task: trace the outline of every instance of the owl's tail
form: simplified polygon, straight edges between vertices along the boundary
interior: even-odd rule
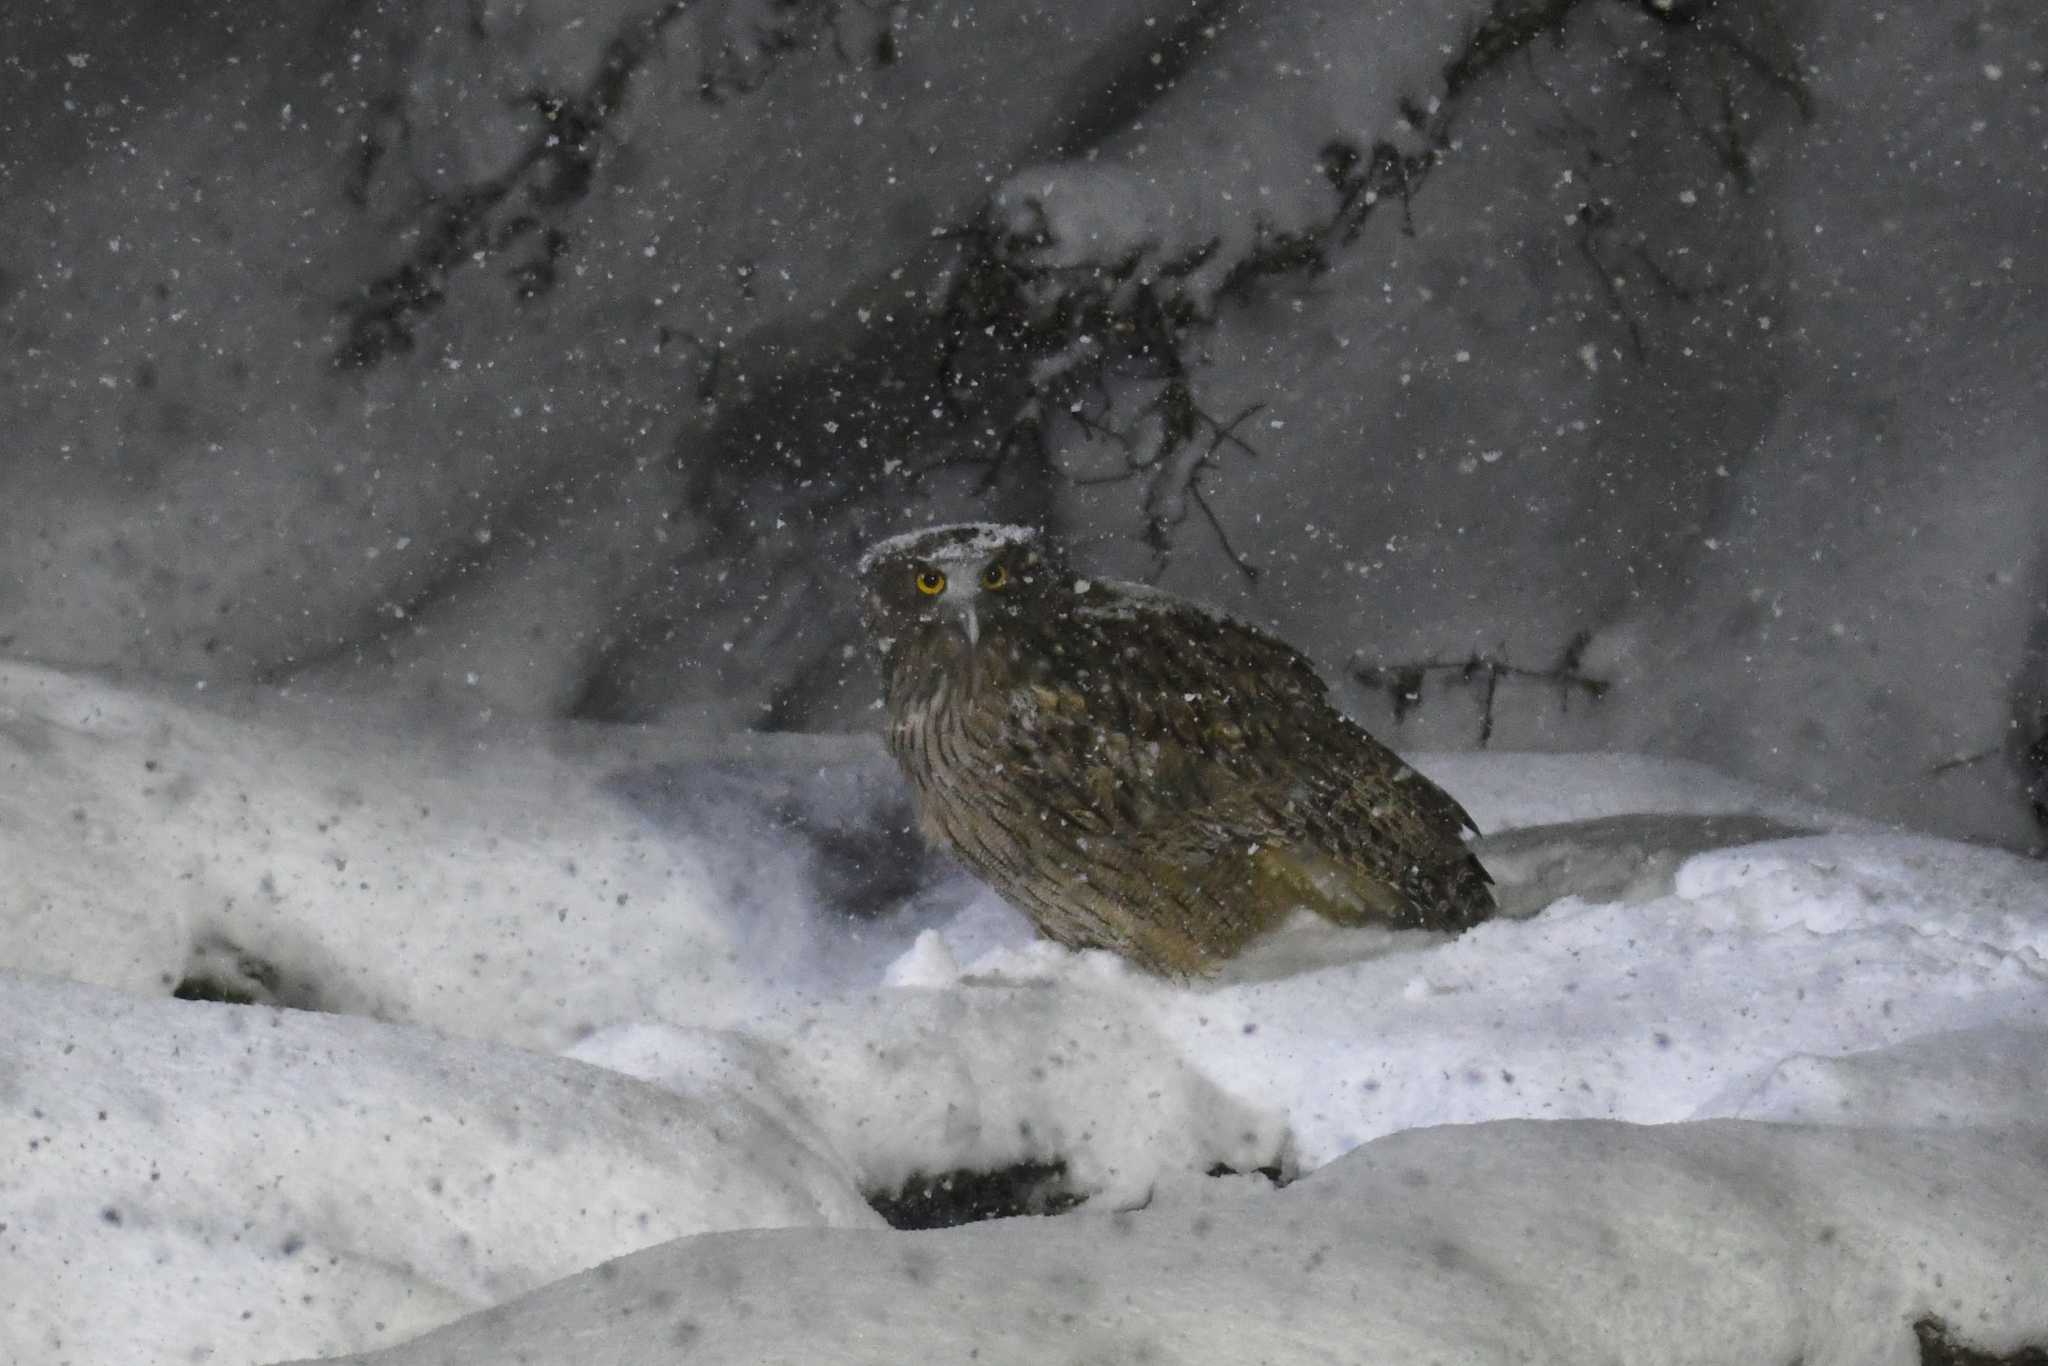
[[[1475,854],[1466,850],[1438,873],[1429,905],[1425,909],[1429,928],[1451,931],[1461,931],[1494,917],[1499,910],[1491,888],[1493,880]]]
[[[1336,924],[1458,932],[1493,917],[1497,912],[1489,875],[1477,858],[1460,844],[1449,860],[1437,863],[1413,862],[1396,872],[1390,868],[1373,869],[1356,862],[1340,862],[1319,851],[1285,846],[1267,846],[1252,859],[1255,905],[1304,907]]]

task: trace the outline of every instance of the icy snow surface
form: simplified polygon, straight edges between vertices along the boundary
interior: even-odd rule
[[[259,695],[208,702],[11,664],[0,669],[0,946],[0,1006],[0,1278],[40,1289],[0,1311],[0,1361],[235,1364],[372,1348],[669,1238],[702,1235],[554,1286],[383,1360],[396,1363],[609,1360],[896,1361],[980,1345],[983,1360],[1220,1360],[1912,1360],[1911,1319],[1930,1313],[1987,1348],[2048,1337],[2048,1250],[2048,868],[1999,852],[1873,828],[1696,768],[1632,756],[1420,756],[1487,828],[1487,854],[1514,914],[1456,938],[1292,926],[1211,982],[1172,985],[1042,943],[991,895],[898,842],[906,814],[871,740],[505,727]],[[933,1234],[882,1232],[861,1197],[927,1173],[1058,1160],[1086,1212]],[[338,1014],[165,1001],[173,982],[207,974]],[[1217,1166],[1303,1177],[1294,1188],[1206,1174]]]

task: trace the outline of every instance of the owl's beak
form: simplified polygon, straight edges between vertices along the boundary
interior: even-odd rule
[[[960,631],[971,648],[978,643],[979,629],[976,595],[971,589],[956,596],[950,594],[944,603],[955,616]]]

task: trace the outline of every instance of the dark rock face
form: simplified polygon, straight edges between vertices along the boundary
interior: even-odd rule
[[[992,1171],[959,1171],[914,1176],[893,1192],[868,1192],[868,1201],[893,1228],[908,1230],[941,1228],[992,1219],[1031,1215],[1056,1215],[1078,1206],[1083,1198],[1067,1189],[1065,1162],[1027,1162]]]
[[[2048,1348],[2037,1346],[2024,1347],[2013,1353],[2001,1355],[1974,1349],[1952,1338],[1949,1326],[1940,1318],[1929,1316],[1917,1320],[1912,1327],[1919,1341],[1921,1366],[2048,1366]]]

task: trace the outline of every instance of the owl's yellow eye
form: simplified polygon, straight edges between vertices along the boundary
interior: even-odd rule
[[[946,575],[936,570],[928,569],[919,573],[916,580],[916,585],[920,593],[929,596],[936,596],[944,592],[947,584]]]
[[[1010,581],[1005,567],[999,563],[992,563],[984,569],[981,578],[981,586],[986,590],[1000,590]]]

